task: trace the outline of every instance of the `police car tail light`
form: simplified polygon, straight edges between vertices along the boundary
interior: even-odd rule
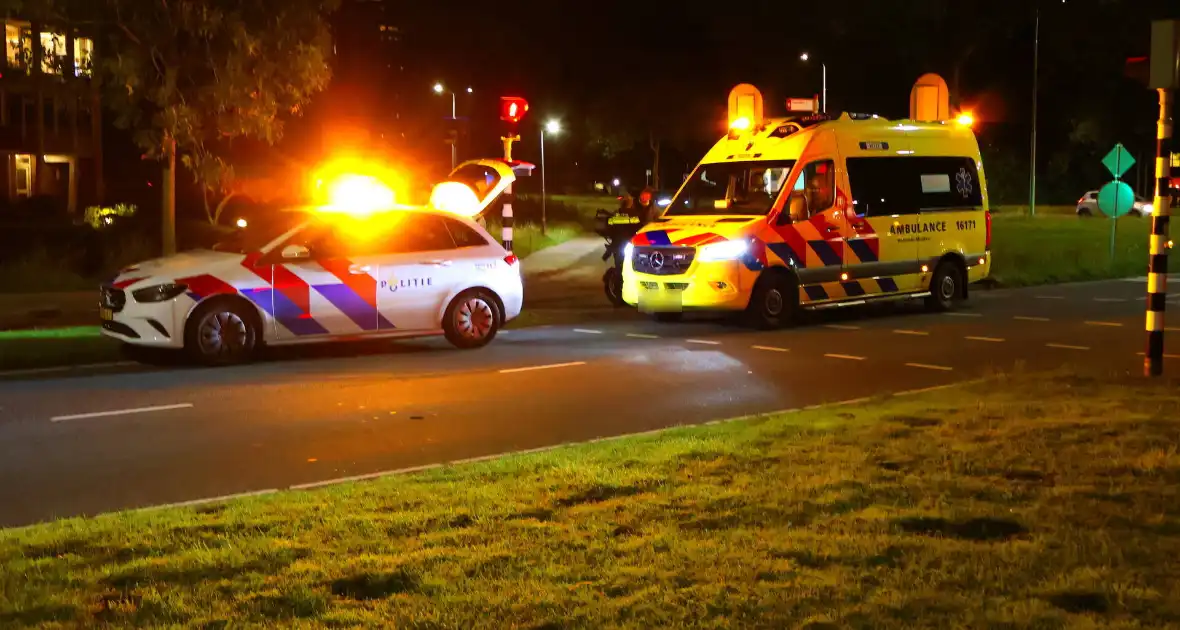
[[[742,256],[748,251],[749,245],[746,241],[740,240],[732,240],[702,246],[697,257],[704,262],[733,260]]]
[[[511,267],[515,265],[519,262],[519,258],[514,254],[510,254],[505,256],[504,260],[506,264]]]

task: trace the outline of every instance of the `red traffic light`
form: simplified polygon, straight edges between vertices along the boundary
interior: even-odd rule
[[[515,124],[520,122],[528,111],[529,107],[528,103],[525,99],[518,97],[501,97],[501,101],[500,116],[501,120]]]

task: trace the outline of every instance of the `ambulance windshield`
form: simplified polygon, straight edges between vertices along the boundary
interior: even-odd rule
[[[698,166],[680,192],[667,209],[664,216],[723,215],[762,216],[769,212],[787,180],[795,161],[791,160],[740,162],[705,164]]]

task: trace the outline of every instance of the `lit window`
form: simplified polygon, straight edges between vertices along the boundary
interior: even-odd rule
[[[92,72],[93,48],[93,40],[89,38],[80,37],[75,39],[74,46],[74,64],[76,76],[90,76]]]
[[[6,57],[9,66],[15,68],[24,66],[24,49],[21,44],[20,27],[10,23],[6,25]]]
[[[42,72],[49,74],[62,74],[66,52],[66,39],[64,34],[47,32],[41,32],[40,37],[42,49]]]

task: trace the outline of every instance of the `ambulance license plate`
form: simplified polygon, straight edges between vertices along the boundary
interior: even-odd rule
[[[112,321],[114,313],[112,309],[106,308],[100,308],[99,311],[100,319],[103,321]]]

